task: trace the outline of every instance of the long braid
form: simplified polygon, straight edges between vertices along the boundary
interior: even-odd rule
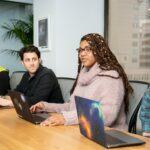
[[[133,90],[128,81],[127,75],[115,56],[109,48],[107,43],[105,41],[103,37],[98,34],[93,33],[85,35],[81,38],[81,42],[85,40],[86,41],[89,43],[90,47],[93,52],[93,54],[95,57],[98,64],[100,64],[99,67],[103,70],[113,70],[117,71],[119,75],[118,77],[114,77],[109,75],[100,75],[103,76],[107,76],[112,78],[117,79],[121,77],[123,81],[125,92],[124,98],[125,106],[125,110],[126,114],[128,112],[129,98],[129,93],[132,93],[133,91]],[[81,70],[81,63],[79,59],[78,64],[78,72],[76,80],[71,90],[71,92],[72,94],[76,86],[80,70]]]
[[[77,71],[77,76],[75,81],[70,91],[70,94],[72,94],[77,84],[78,78],[79,77],[79,74],[81,69],[81,62],[78,55],[78,71]],[[78,54],[79,55],[79,54]]]
[[[99,67],[103,70],[116,70],[118,72],[119,76],[117,77],[109,76],[116,79],[121,77],[122,78],[125,90],[124,100],[125,104],[125,110],[126,114],[128,112],[129,98],[129,93],[132,93],[133,91],[132,87],[130,85],[126,74],[124,70],[120,64],[119,63],[117,59],[110,49],[109,49],[108,45],[105,41],[103,37],[98,34],[88,34],[83,37],[82,40],[84,40],[88,41],[90,45],[94,55],[96,57],[97,63],[101,64],[100,65]]]

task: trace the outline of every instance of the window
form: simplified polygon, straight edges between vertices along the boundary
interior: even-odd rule
[[[142,80],[149,81],[150,83],[150,0],[106,0],[105,5],[105,21],[106,25],[105,30],[105,38],[107,38],[108,42],[110,48],[116,56],[118,60],[125,70],[129,77],[131,73],[133,77],[137,73],[139,78],[136,80]],[[149,74],[148,78],[144,79],[141,77],[146,75],[144,74]]]

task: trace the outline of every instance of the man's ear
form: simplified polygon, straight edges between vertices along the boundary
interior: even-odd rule
[[[24,62],[22,60],[21,62],[24,67]]]

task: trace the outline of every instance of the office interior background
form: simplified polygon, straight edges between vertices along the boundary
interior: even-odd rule
[[[127,73],[130,80],[137,80],[150,81],[150,0],[80,0],[41,0],[43,1],[35,0],[0,0],[0,49],[20,49],[23,45],[18,41],[14,39],[12,40],[3,40],[3,35],[6,31],[1,27],[5,22],[9,23],[10,19],[27,19],[28,14],[33,14],[34,18],[34,45],[40,48],[42,56],[42,61],[43,65],[54,70],[54,71],[58,77],[76,77],[77,69],[77,54],[76,50],[79,46],[80,38],[85,34],[93,32],[96,32],[104,36],[114,54],[115,54]],[[20,60],[13,56],[5,53],[0,53],[0,65],[10,69],[10,75],[13,71],[24,70],[23,66],[21,65]],[[39,47],[39,26],[38,25],[39,21],[45,19],[48,21],[47,32],[47,47]]]

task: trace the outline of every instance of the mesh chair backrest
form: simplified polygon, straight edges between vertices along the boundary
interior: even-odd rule
[[[135,133],[136,131],[135,126],[136,128],[136,124],[138,112],[140,108],[141,102],[141,100],[145,92],[149,86],[149,83],[148,82],[138,81],[130,81],[130,83],[134,91],[132,95],[130,95],[129,102],[129,110],[127,116],[128,129],[129,132],[131,132]]]
[[[14,71],[10,77],[10,87],[11,89],[15,89],[16,87],[20,82],[24,73],[26,72],[24,71],[15,71],[15,73]]]
[[[75,80],[74,78],[67,78],[63,77],[59,77],[57,78],[62,92],[63,97],[65,102],[68,102],[69,100],[70,95],[70,91],[72,87]]]

